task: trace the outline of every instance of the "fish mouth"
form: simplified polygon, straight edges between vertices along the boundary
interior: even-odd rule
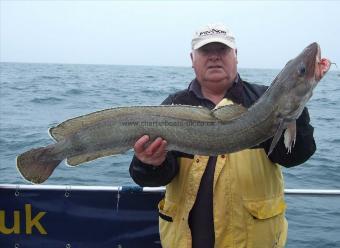
[[[321,60],[317,61],[316,66],[317,67],[315,77],[317,81],[321,80],[326,73],[327,73],[330,68],[331,62],[326,58],[321,58],[319,59]]]
[[[315,69],[314,70],[314,75],[315,79],[317,82],[321,80],[326,73],[327,73],[330,68],[331,62],[329,59],[321,57],[321,50],[319,44],[315,43],[314,43],[311,45],[315,44],[316,47],[317,45],[316,52],[316,53],[314,65]]]

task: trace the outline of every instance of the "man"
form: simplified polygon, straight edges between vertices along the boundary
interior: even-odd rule
[[[271,139],[255,147],[238,152],[211,157],[182,153],[173,151],[166,152],[166,141],[159,137],[149,144],[149,137],[145,135],[138,140],[134,146],[135,154],[130,166],[130,173],[135,182],[142,186],[157,186],[166,185],[165,197],[159,204],[159,221],[162,246],[167,248],[188,247],[201,248],[218,247],[283,247],[286,241],[287,231],[287,222],[284,216],[285,212],[284,189],[282,173],[279,164],[286,167],[290,167],[303,163],[314,153],[316,148],[313,136],[313,128],[309,123],[309,112],[305,109],[297,121],[297,132],[296,143],[291,153],[287,154],[282,138],[268,158],[267,154],[271,143]],[[263,94],[267,87],[253,84],[243,81],[237,71],[237,51],[234,37],[228,28],[220,24],[212,24],[204,27],[197,31],[192,40],[192,49],[191,58],[196,77],[190,84],[188,88],[171,95],[162,104],[176,104],[199,105],[212,109],[218,105],[237,103],[248,108]]]

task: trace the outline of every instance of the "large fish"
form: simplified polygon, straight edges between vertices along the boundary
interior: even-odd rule
[[[270,151],[272,151],[285,129],[285,144],[289,151],[293,145],[295,138],[295,121],[300,115],[314,88],[330,67],[330,61],[326,59],[321,59],[320,48],[317,43],[312,43],[307,47],[295,58],[290,60],[274,80],[269,88],[257,102],[248,109],[238,105],[229,105],[213,110],[200,107],[177,105],[122,107],[103,110],[68,120],[50,129],[49,133],[57,142],[45,147],[33,149],[22,154],[17,157],[17,167],[24,178],[33,183],[42,183],[49,177],[60,162],[66,159],[68,164],[74,166],[102,157],[125,152],[132,147],[138,138],[145,134],[150,135],[151,139],[161,137],[167,141],[167,149],[180,151],[191,154],[210,155],[215,155],[234,152],[252,147],[274,136]]]

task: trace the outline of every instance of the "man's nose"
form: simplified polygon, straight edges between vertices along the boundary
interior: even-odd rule
[[[220,58],[220,54],[218,50],[217,49],[213,49],[209,51],[208,54],[209,59],[216,59]]]

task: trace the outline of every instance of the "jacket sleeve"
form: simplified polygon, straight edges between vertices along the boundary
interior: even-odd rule
[[[157,167],[141,162],[135,155],[133,158],[130,165],[129,170],[130,175],[134,181],[134,182],[143,187],[147,186],[150,187],[164,186],[171,182],[172,179],[177,175],[179,168],[178,162],[177,161],[177,157],[175,152],[168,152],[165,160],[162,165]],[[172,104],[173,100],[173,96],[171,95],[163,101],[161,105]]]
[[[269,158],[272,162],[277,163],[285,167],[292,167],[303,163],[309,159],[313,155],[316,150],[316,146],[315,141],[313,136],[314,128],[310,124],[310,119],[308,110],[309,109],[305,108],[300,116],[296,121],[296,126],[297,130],[296,137],[296,141],[295,145],[290,153],[288,153],[286,147],[285,149],[283,134],[277,145],[269,156]],[[270,139],[265,142],[262,145],[268,154],[272,139]]]
[[[168,152],[166,159],[163,164],[157,167],[143,163],[135,155],[133,158],[130,165],[129,171],[131,176],[135,183],[136,183],[140,186],[145,187],[153,187],[164,186],[171,182],[172,179],[177,175],[179,168],[176,156],[172,152]]]

